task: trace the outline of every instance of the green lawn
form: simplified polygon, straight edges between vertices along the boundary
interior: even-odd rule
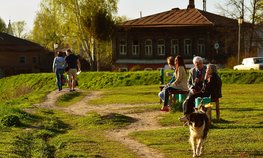
[[[8,127],[0,126],[0,157],[101,157],[110,158],[114,157],[121,158],[135,158],[136,154],[118,142],[111,141],[105,137],[105,132],[110,129],[121,128],[131,123],[132,119],[124,115],[117,114],[109,118],[101,116],[95,113],[90,113],[86,116],[78,116],[72,115],[58,111],[32,108],[30,113],[21,111],[19,107],[9,108],[5,107],[18,104],[22,107],[28,107],[31,105],[25,101],[33,97],[29,96],[9,101],[7,105],[1,105],[0,114],[13,113],[20,117],[22,124],[17,127]],[[217,157],[263,157],[263,121],[262,117],[263,113],[263,84],[223,84],[223,97],[220,101],[221,109],[221,121],[214,120],[213,124],[209,132],[202,157],[212,158]],[[142,131],[131,133],[130,136],[152,148],[156,148],[165,154],[167,158],[191,157],[192,154],[191,147],[188,141],[189,134],[189,130],[178,121],[178,117],[182,115],[181,111],[167,113],[159,120],[160,124],[167,127],[177,125],[178,127],[165,130],[146,131]],[[142,112],[146,110],[159,110],[160,107],[157,95],[159,89],[159,85],[149,85],[147,86],[133,86],[103,89],[101,97],[90,101],[91,106],[95,106],[99,104],[145,104],[145,106],[135,107],[135,112]],[[68,106],[68,102],[73,103],[83,98],[83,93],[77,93],[75,94],[62,96],[58,104],[62,106]],[[213,109],[213,119],[216,113]],[[92,91],[87,92],[92,94]],[[27,106],[22,105],[27,103]]]
[[[220,101],[221,111],[221,120],[219,121],[213,120],[214,122],[209,132],[207,140],[205,144],[205,148],[203,157],[263,157],[263,135],[263,88],[263,84],[225,84],[223,87],[223,97]],[[175,129],[156,131],[139,132],[131,134],[132,137],[154,148],[159,149],[166,154],[168,158],[179,157],[188,157],[192,154],[191,148],[188,142],[189,133],[187,127],[181,126]],[[172,118],[180,116],[181,112],[177,112],[169,114],[160,121],[167,126],[174,124],[178,120]],[[215,112],[213,109],[213,118],[215,118]]]

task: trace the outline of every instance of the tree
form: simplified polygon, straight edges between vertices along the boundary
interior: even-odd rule
[[[15,36],[21,38],[25,38],[25,34],[22,33],[25,31],[25,27],[26,23],[25,21],[16,21],[18,22],[13,22],[12,25],[13,32]]]
[[[6,25],[4,21],[3,22],[2,18],[0,18],[0,32],[6,32]]]
[[[109,39],[112,32],[114,23],[113,16],[117,11],[117,0],[42,0],[41,9],[36,18],[32,38],[40,43],[52,48],[52,43],[57,42],[61,45],[70,45],[73,50],[80,53],[81,56],[89,61],[91,69],[94,70],[96,69],[96,56],[99,50],[100,44],[98,44]]]
[[[245,22],[250,22],[250,28],[245,33],[243,30],[243,47],[248,47],[243,49],[246,55],[246,49],[249,53],[252,53],[253,49],[253,42],[255,38],[261,38],[259,37],[258,37],[256,32],[260,31],[262,29],[257,29],[256,26],[261,23],[263,22],[263,17],[262,19],[263,11],[262,13],[263,8],[263,4],[262,0],[250,0],[250,3],[245,4],[243,0],[229,0],[223,5],[219,5],[217,6],[220,11],[221,9],[221,14],[231,18],[237,19],[237,18],[241,17],[243,18]],[[249,38],[248,39],[246,43],[244,39],[244,34],[248,34]]]

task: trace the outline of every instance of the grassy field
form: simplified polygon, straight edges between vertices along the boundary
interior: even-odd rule
[[[262,95],[263,93],[262,84],[243,85],[243,84],[227,84],[223,86],[223,97],[220,101],[221,109],[221,115],[222,119],[219,121],[213,120],[214,122],[209,132],[207,141],[205,145],[204,156],[201,157],[263,157],[263,135],[262,137],[263,129],[263,118],[262,120],[263,112],[263,99]],[[131,136],[152,147],[161,150],[166,154],[168,158],[177,157],[189,157],[192,151],[188,142],[189,133],[187,127],[181,127],[174,129],[158,131],[150,131],[134,133]],[[176,120],[181,113],[176,112],[168,114],[168,115],[160,121],[167,126],[171,125],[178,121]],[[215,111],[213,111],[214,116],[215,118]]]
[[[35,79],[36,81],[23,84],[23,79],[29,80],[24,75],[20,76],[18,80],[14,78],[10,78],[11,81],[5,79],[0,88],[1,93],[0,116],[1,120],[0,131],[0,157],[24,158],[25,157],[41,158],[58,157],[78,157],[133,158],[137,158],[136,154],[126,147],[118,142],[112,141],[105,137],[105,133],[109,130],[122,128],[132,123],[131,118],[125,115],[117,114],[112,117],[104,117],[96,113],[89,113],[85,116],[78,116],[54,110],[34,108],[33,104],[43,101],[46,94],[55,89],[54,84],[54,80],[50,80],[53,76],[49,74],[46,80],[40,80],[41,76]],[[263,88],[263,84],[223,84],[223,97],[220,101],[221,109],[221,121],[214,120],[206,141],[203,156],[209,158],[220,157],[263,157],[263,116]],[[177,126],[178,127],[163,130],[145,131],[131,133],[130,136],[148,146],[160,150],[168,158],[177,158],[191,157],[192,153],[190,144],[188,142],[189,132],[187,127],[182,126],[178,119],[183,113],[178,110],[164,114],[158,121],[162,126],[171,127]],[[149,106],[134,107],[135,112],[141,112],[149,110],[154,110],[158,111],[160,107],[157,95],[159,89],[157,84],[153,85],[133,86],[108,88],[101,90],[101,97],[90,101],[88,106],[95,106],[99,104],[141,104],[148,104]],[[60,97],[57,103],[58,106],[66,107],[77,102],[86,95],[92,93],[93,91],[68,94]],[[10,127],[2,125],[3,117],[12,115],[19,116],[20,123]],[[43,89],[36,85],[37,82],[41,84]],[[213,118],[215,118],[215,112],[213,109]],[[20,89],[15,93],[13,89]]]

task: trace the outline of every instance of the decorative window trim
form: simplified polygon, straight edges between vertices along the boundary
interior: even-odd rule
[[[148,56],[152,56],[152,40],[150,39],[146,39],[145,42],[145,55]],[[148,44],[148,42],[149,42],[149,43]]]
[[[164,39],[161,39],[157,40],[157,54],[160,56],[164,56],[165,54],[165,40]]]
[[[197,44],[198,53],[201,55],[204,55],[205,53],[205,39],[203,38],[199,38]]]
[[[184,54],[187,55],[191,55],[192,51],[192,40],[188,38],[186,39],[184,39]],[[189,44],[188,42],[189,40]]]
[[[127,55],[127,41],[125,39],[121,39],[120,41],[119,50],[119,54],[122,55]]]
[[[179,54],[179,40],[177,39],[172,39],[171,42],[171,55],[175,55],[175,56]]]
[[[140,47],[139,42],[138,40],[133,40],[132,43],[132,55],[136,56],[139,55],[140,51]]]

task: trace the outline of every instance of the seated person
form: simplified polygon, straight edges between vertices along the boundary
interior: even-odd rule
[[[164,102],[164,91],[167,86],[168,88],[168,84],[169,86],[173,81],[174,83],[175,77],[173,72],[172,75],[172,76],[170,81],[164,86],[163,90],[158,93],[158,95],[163,102]],[[175,64],[174,57],[173,56],[169,56],[168,58],[167,56],[167,63],[169,67],[175,71]],[[168,76],[170,76],[170,73],[165,74]]]
[[[179,90],[188,91],[187,82],[187,71],[185,66],[184,61],[182,57],[178,55],[175,60],[176,69],[174,73],[175,79],[175,80],[166,87],[164,89],[164,96],[165,96],[164,100],[164,104],[162,108],[161,107],[161,111],[169,111],[168,103],[169,97],[169,92],[172,90]]]
[[[220,78],[217,73],[217,70],[216,65],[210,64],[208,64],[207,67],[205,75],[205,78],[203,83],[203,87],[200,91],[190,92],[187,98],[183,104],[184,108],[184,116],[179,119],[183,122],[187,120],[186,116],[194,112],[194,106],[195,98],[200,97],[211,97],[212,100],[216,98],[218,98],[222,97],[221,89],[222,85],[222,82]]]

